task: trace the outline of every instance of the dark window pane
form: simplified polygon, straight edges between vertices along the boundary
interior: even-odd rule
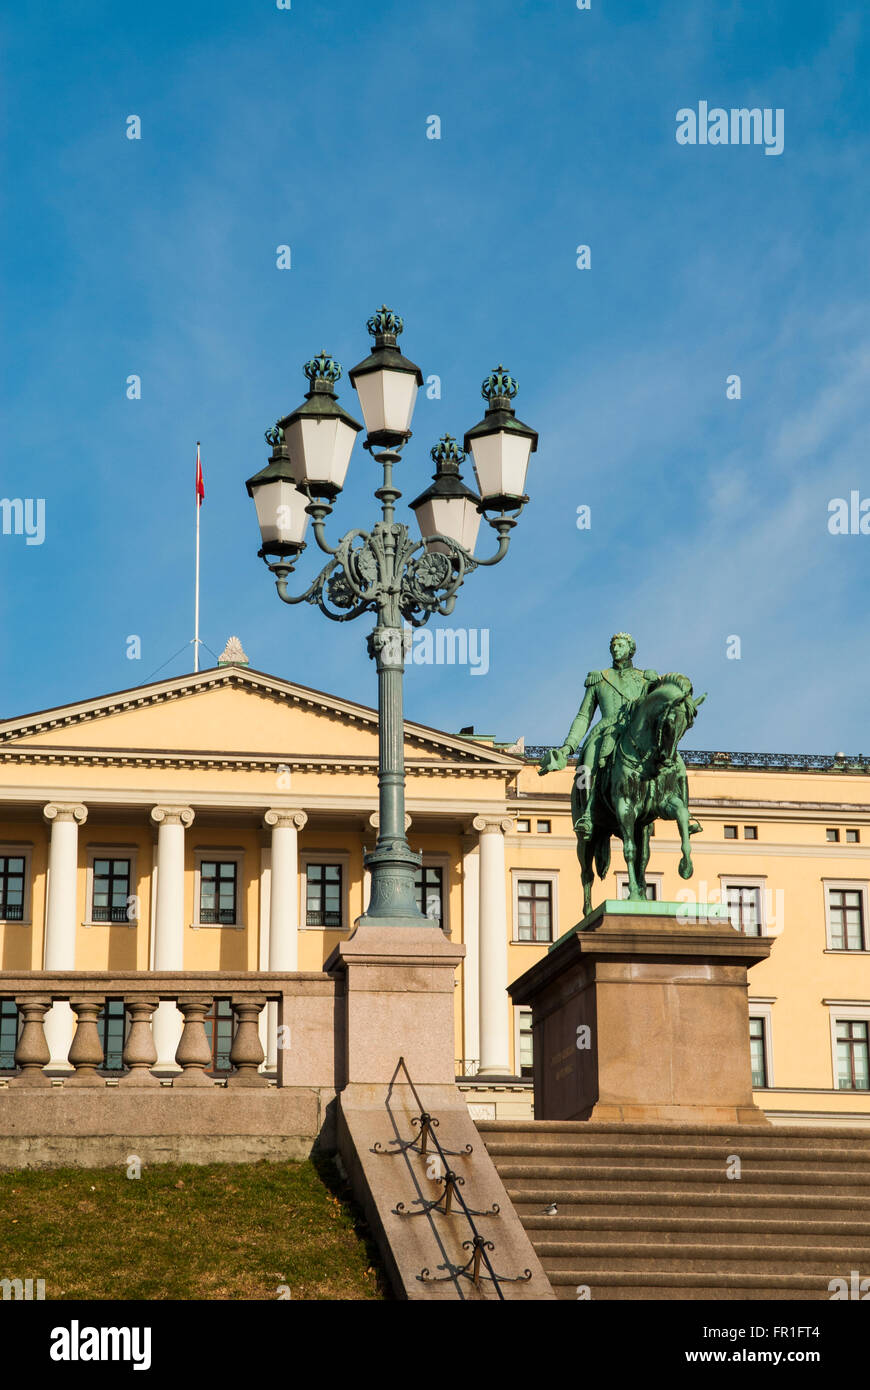
[[[765,1044],[765,1020],[761,1017],[751,1017],[749,1021],[750,1027],[750,1044],[753,1087],[760,1088],[766,1087],[768,1083]]]
[[[14,1067],[14,1055],[18,1033],[18,1009],[13,999],[0,1000],[0,1069],[9,1069]]]
[[[98,1017],[97,1025],[103,1052],[103,1060],[100,1065],[102,1069],[110,1071],[123,1069],[123,1050],[126,1034],[126,1012],[123,1000],[107,1000]]]
[[[519,1023],[519,1041],[520,1045],[519,1072],[520,1076],[533,1076],[533,1070],[532,1013],[532,1009],[521,1009]]]
[[[200,922],[204,924],[233,925],[237,923],[237,874],[238,866],[235,861],[202,861],[200,868]]]
[[[552,884],[548,881],[520,881],[517,886],[517,923],[519,940],[548,941],[552,940]]]
[[[863,900],[859,890],[828,889],[829,915],[831,930],[831,948],[841,950],[862,950],[864,945]]]
[[[310,926],[337,927],[342,926],[342,866],[333,864],[312,864],[306,867],[306,924]]]
[[[233,1070],[229,1055],[234,1031],[234,1022],[230,1000],[216,1000],[205,1020],[206,1035],[212,1055],[211,1071],[222,1073]]]
[[[91,919],[96,922],[127,922],[127,902],[130,895],[130,859],[95,858],[93,866],[93,889],[91,909]]]

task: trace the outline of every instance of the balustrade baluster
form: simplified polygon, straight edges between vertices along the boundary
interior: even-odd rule
[[[213,1087],[215,1083],[213,1079],[205,1075],[205,1070],[212,1064],[212,1053],[208,1041],[204,1021],[213,1004],[212,996],[186,996],[178,998],[177,1003],[184,1020],[182,1035],[174,1059],[183,1069],[182,1074],[173,1080],[173,1087],[188,1086]]]
[[[15,1065],[20,1068],[20,1074],[9,1082],[10,1086],[51,1086],[51,1080],[42,1069],[50,1060],[50,1052],[44,1030],[44,1019],[52,1003],[51,996],[16,996],[16,1004],[23,1019],[23,1025],[14,1053]]]
[[[69,1001],[77,1020],[76,1030],[67,1060],[75,1067],[75,1073],[64,1079],[64,1085],[69,1087],[92,1086],[105,1086],[105,1080],[97,1074],[97,1069],[103,1062],[103,1049],[97,1021],[104,1002],[96,998],[85,996],[72,996]]]
[[[237,1070],[228,1078],[227,1086],[262,1087],[267,1085],[266,1078],[257,1071],[265,1056],[259,1037],[258,1021],[260,1012],[267,1002],[264,995],[232,997],[232,1008],[237,1020],[237,1027],[230,1051],[230,1060]]]
[[[131,1016],[131,1026],[123,1051],[123,1062],[128,1069],[128,1075],[121,1078],[119,1085],[129,1087],[145,1087],[160,1086],[160,1081],[150,1072],[157,1060],[157,1050],[154,1042],[151,1025],[152,1015],[158,1006],[158,998],[133,997],[124,1001]]]

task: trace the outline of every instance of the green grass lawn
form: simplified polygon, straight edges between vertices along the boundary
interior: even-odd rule
[[[378,1300],[389,1296],[366,1225],[330,1160],[320,1157],[300,1163],[143,1166],[140,1179],[127,1178],[125,1170],[86,1169],[21,1170],[0,1172],[0,1277],[45,1279],[45,1299],[100,1299],[277,1300],[280,1286],[286,1286],[293,1300]]]

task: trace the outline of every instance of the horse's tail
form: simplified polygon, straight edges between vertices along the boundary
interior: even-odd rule
[[[600,829],[596,835],[594,845],[594,862],[599,879],[604,879],[608,873],[611,857],[611,832]]]

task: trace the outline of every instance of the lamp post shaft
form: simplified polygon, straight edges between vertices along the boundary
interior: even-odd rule
[[[380,623],[369,636],[369,652],[376,660],[378,677],[379,751],[379,819],[377,844],[374,851],[364,857],[371,874],[371,895],[360,924],[388,926],[432,926],[434,922],[420,911],[416,898],[415,877],[423,858],[409,847],[405,831],[405,787],[403,689],[404,666],[403,635],[397,616],[389,626],[383,619],[393,619],[389,600],[379,608]]]

